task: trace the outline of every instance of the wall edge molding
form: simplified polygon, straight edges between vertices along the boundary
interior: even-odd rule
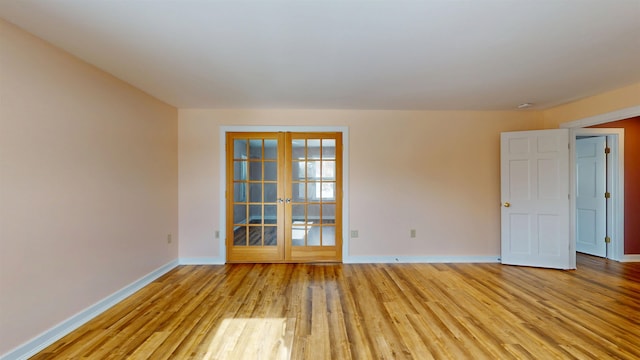
[[[179,258],[179,265],[223,265],[226,263],[226,259],[223,257],[190,257],[186,258]]]
[[[176,259],[160,267],[92,305],[79,312],[21,345],[0,356],[0,360],[25,360],[41,351],[47,347],[115,305],[173,269],[179,265],[179,261]]]
[[[620,260],[620,262],[640,262],[640,254],[632,254],[628,255],[624,255]]]

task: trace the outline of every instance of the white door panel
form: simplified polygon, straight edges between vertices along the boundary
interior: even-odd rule
[[[569,212],[569,156],[568,147],[569,135],[566,129],[501,133],[501,194],[503,204],[501,214],[501,256],[503,264],[544,267],[564,269],[575,268],[575,263],[570,255]]]
[[[606,231],[606,200],[604,196],[606,189],[606,156],[604,151],[606,146],[606,140],[605,136],[577,139],[576,143],[576,251],[606,258],[606,245],[605,241]]]

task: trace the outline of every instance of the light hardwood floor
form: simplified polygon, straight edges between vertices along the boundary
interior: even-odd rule
[[[350,265],[322,264],[241,264],[218,266],[180,266],[38,354],[33,359],[258,359],[551,359],[640,359],[640,263],[620,263],[578,255],[578,271],[564,271],[485,264],[366,264]]]

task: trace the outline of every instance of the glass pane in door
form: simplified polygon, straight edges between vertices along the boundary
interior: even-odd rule
[[[233,201],[232,207],[233,211],[233,245],[245,247],[277,246],[277,183],[278,179],[277,172],[277,139],[233,139]]]
[[[335,227],[336,189],[336,139],[308,138],[310,139],[292,139],[291,178],[290,186],[292,203],[291,230],[291,246],[336,246]]]

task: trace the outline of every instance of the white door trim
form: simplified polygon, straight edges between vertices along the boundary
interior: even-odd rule
[[[349,238],[348,234],[349,230],[349,175],[348,171],[349,167],[349,138],[348,127],[344,126],[220,126],[219,135],[219,162],[220,166],[219,171],[220,186],[219,193],[220,202],[219,207],[219,256],[222,263],[226,263],[226,179],[226,136],[228,132],[338,132],[342,133],[342,152],[343,150],[342,161],[343,168],[342,177],[342,191],[343,195],[342,206],[342,261],[345,262],[349,257]]]
[[[611,149],[610,157],[607,164],[608,180],[608,186],[612,195],[611,200],[611,205],[608,210],[607,217],[609,232],[612,241],[608,246],[608,258],[618,261],[623,260],[624,256],[624,129],[618,128],[576,128],[570,130],[570,189],[570,243],[574,248],[571,255],[575,256],[576,230],[576,136],[607,136],[608,145]]]
[[[567,128],[572,129],[579,128],[611,122],[630,118],[640,116],[640,106],[636,106],[622,109],[611,112],[598,115],[569,122],[562,123],[558,126],[561,128]]]
[[[612,227],[612,232],[616,232],[616,239],[612,239],[612,259],[619,261],[626,261],[631,257],[624,254],[624,131],[617,138],[618,159],[617,163],[619,167],[619,180],[615,182],[618,186],[618,190],[612,197],[617,200],[617,205],[611,209],[617,211],[618,217]],[[576,134],[580,135],[586,126],[602,124],[634,117],[640,116],[640,105],[638,105],[594,116],[560,124],[559,128],[570,128],[571,132],[570,142],[572,142],[572,149],[575,149],[575,138]],[[571,215],[572,226],[571,230],[572,242],[575,247],[575,181],[571,181]],[[570,170],[574,172],[570,178],[575,179],[575,151],[570,151]],[[599,130],[597,129],[588,129],[591,130]],[[613,133],[610,135],[617,135]]]

